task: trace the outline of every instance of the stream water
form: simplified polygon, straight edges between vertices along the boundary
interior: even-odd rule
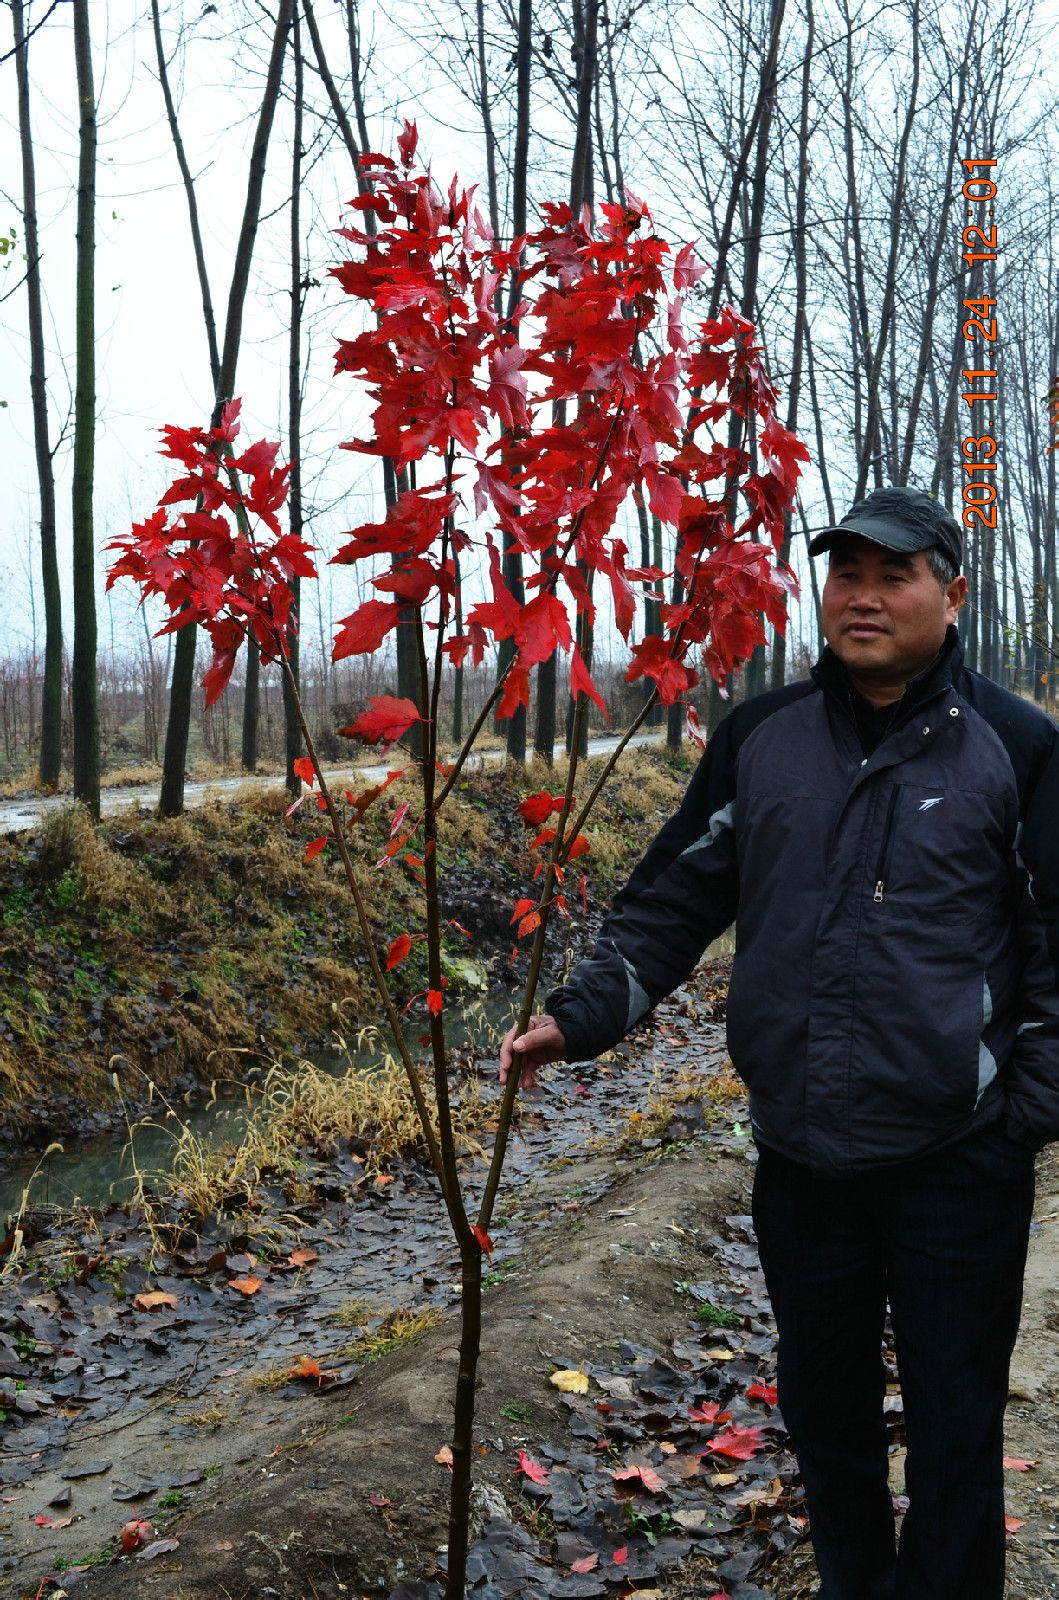
[[[38,1205],[72,1206],[76,1200],[95,1207],[124,1198],[133,1191],[137,1173],[163,1175],[172,1169],[177,1136],[184,1126],[210,1143],[239,1142],[258,1096],[253,1083],[244,1088],[232,1084],[226,1093],[187,1108],[180,1103],[179,1116],[169,1115],[163,1102],[149,1122],[133,1125],[133,1132],[96,1134],[42,1158],[40,1152],[6,1152],[0,1160],[0,1236],[4,1219],[18,1213],[26,1184],[30,1184],[28,1208]],[[448,1038],[455,1049],[473,1042],[479,1050],[509,1027],[513,1003],[510,994],[485,995],[453,1013]],[[316,1063],[322,1071],[341,1077],[351,1065],[369,1073],[377,1068],[387,1048],[389,1035],[373,1034],[347,1042],[345,1051],[324,1056]]]

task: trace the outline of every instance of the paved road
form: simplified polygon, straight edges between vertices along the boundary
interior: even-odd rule
[[[16,833],[34,829],[49,813],[70,802],[71,795],[66,793],[47,797],[33,796],[0,802],[0,833]],[[207,783],[189,782],[185,788],[185,807],[192,808],[202,805],[208,798],[248,787],[266,789],[278,786],[282,780],[274,774],[220,778]],[[101,813],[109,817],[135,805],[145,812],[153,810],[157,802],[157,792],[153,786],[134,785],[103,789],[101,796]],[[388,768],[379,764],[335,769],[326,774],[335,785],[359,781],[377,782],[384,778]],[[590,755],[605,755],[613,751],[619,741],[618,736],[593,738],[589,742]],[[663,733],[653,731],[634,735],[630,743],[637,746],[662,742]],[[472,763],[500,762],[504,751],[489,750],[472,757]],[[565,746],[555,746],[557,758],[565,754]]]

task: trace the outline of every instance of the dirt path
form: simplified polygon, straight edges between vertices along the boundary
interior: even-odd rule
[[[70,792],[54,795],[24,794],[12,799],[0,800],[0,833],[14,834],[36,828],[48,815],[72,801]],[[208,799],[246,789],[267,790],[282,786],[282,776],[271,774],[244,774],[207,781],[187,781],[184,792],[185,808],[192,809],[203,805]],[[102,817],[115,816],[135,805],[153,813],[158,802],[155,785],[136,784],[103,787],[100,808]],[[326,776],[337,786],[344,782],[379,783],[387,776],[387,766],[369,764],[328,767]],[[612,753],[619,741],[618,737],[599,737],[588,740],[589,756],[602,756]],[[496,765],[506,758],[501,748],[478,752],[470,759],[470,771],[477,765]],[[636,734],[629,741],[629,746],[661,745],[661,737],[656,731]],[[555,746],[556,760],[565,757],[565,744]]]
[[[434,1457],[448,1443],[456,1356],[455,1266],[422,1184],[338,1198],[355,1173],[334,1170],[335,1207],[317,1208],[298,1239],[321,1256],[293,1273],[289,1237],[272,1257],[207,1262],[215,1241],[155,1274],[153,1282],[176,1293],[180,1308],[138,1317],[93,1280],[27,1296],[0,1338],[0,1403],[30,1407],[0,1443],[0,1596],[16,1600],[66,1593],[165,1600],[334,1600],[346,1595],[438,1600],[448,1472]],[[477,1431],[477,1533],[470,1592],[478,1600],[614,1600],[633,1591],[656,1600],[805,1600],[816,1588],[799,1487],[771,1391],[776,1338],[747,1219],[753,1164],[740,1101],[719,1100],[706,1124],[676,1107],[678,1144],[616,1156],[595,1150],[640,1101],[655,1064],[673,1077],[720,1039],[695,993],[675,996],[626,1074],[553,1085],[530,1120],[488,1292]],[[1059,1158],[1042,1157],[1023,1323],[1012,1379],[1007,1448],[1011,1457],[1035,1465],[1005,1475],[1011,1519],[1008,1600],[1040,1600],[1059,1591]],[[381,1360],[361,1364],[343,1343],[342,1327],[378,1332],[382,1305],[440,1309],[441,1321]],[[137,1516],[151,1522],[149,1554],[105,1560],[120,1524]],[[300,1353],[314,1354],[340,1381],[320,1388],[284,1377]],[[586,1396],[562,1395],[548,1382],[552,1369],[581,1367],[590,1381]],[[267,1279],[261,1295],[243,1300],[225,1280],[252,1271]],[[520,1450],[541,1465],[542,1484],[519,1473]],[[894,1488],[901,1489],[900,1434],[895,1432]],[[42,1342],[31,1358],[24,1341],[35,1329]]]

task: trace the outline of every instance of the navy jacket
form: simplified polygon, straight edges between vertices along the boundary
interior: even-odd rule
[[[867,757],[859,739],[848,676],[828,648],[809,679],[737,706],[712,737],[679,810],[663,828],[615,901],[592,953],[545,1002],[566,1037],[569,1059],[587,1059],[611,1047],[690,973],[707,945],[735,921],[736,949],[727,1008],[729,1054],[749,1089],[753,1129],[758,1140],[823,1173],[845,1174],[923,1155],[1004,1117],[1010,1135],[1037,1148],[1059,1134],[1059,731],[1040,710],[965,667],[954,627],[937,659],[909,688],[885,737]]]

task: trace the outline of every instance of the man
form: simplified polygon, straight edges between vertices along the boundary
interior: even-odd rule
[[[1059,739],[1042,712],[965,667],[954,622],[965,593],[959,524],[924,492],[890,487],[874,491],[809,546],[830,556],[821,609],[827,646],[810,678],[737,706],[712,738],[677,814],[665,825],[617,899],[594,948],[521,1037],[504,1040],[501,1073],[519,1059],[524,1082],[546,1061],[587,1059],[610,1047],[689,974],[705,947],[735,919],[738,939],[728,1002],[729,1053],[748,1086],[757,1158],[753,1208],[760,1253],[779,1329],[779,1399],[806,1485],[823,1600],[1001,1600],[1004,1565],[1002,1443],[1009,1360],[1017,1329],[1033,1192],[1034,1153],[1059,1131]],[[909,1505],[897,1554],[888,1480],[880,1339],[890,1302],[907,1424]]]

